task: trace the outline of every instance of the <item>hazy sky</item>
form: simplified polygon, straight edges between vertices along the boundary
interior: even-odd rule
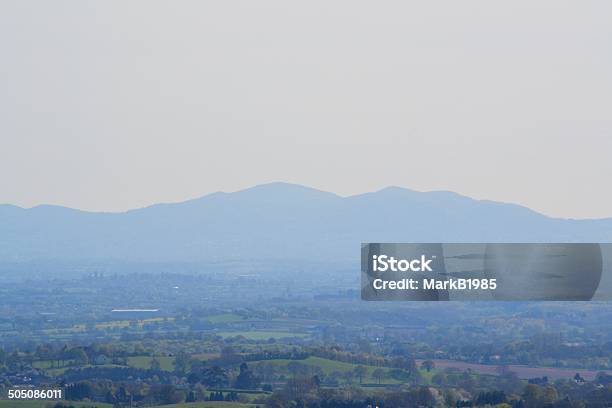
[[[51,203],[92,210],[122,210],[158,202],[179,201],[219,190],[230,191],[270,181],[294,182],[346,195],[397,185],[420,190],[451,190],[475,197],[520,203],[550,215],[570,217],[612,217],[612,1],[597,1],[301,1],[39,1],[0,1],[0,202],[29,206]]]

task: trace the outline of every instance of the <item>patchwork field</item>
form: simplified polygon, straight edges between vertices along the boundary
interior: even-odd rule
[[[264,360],[259,362],[269,363],[282,366],[286,366],[291,363],[299,363],[308,367],[319,368],[324,374],[329,374],[335,371],[337,372],[344,373],[353,371],[359,364],[355,364],[328,359],[317,357],[309,357],[303,360],[290,360],[286,359]],[[374,378],[373,373],[377,368],[381,368],[385,372],[386,378],[382,379],[381,384],[396,384],[400,382],[388,377],[388,375],[391,369],[389,368],[366,365],[361,365],[367,368],[367,373],[363,379],[364,385],[368,383],[373,384],[378,383],[378,379]],[[427,378],[427,377],[423,371],[422,376]]]
[[[129,366],[134,368],[145,369],[149,369],[151,366],[151,362],[153,359],[153,357],[143,356],[138,356],[134,357],[128,357],[127,361]],[[162,356],[156,358],[160,364],[160,368],[166,371],[170,371],[174,370],[174,357]]]
[[[307,337],[308,335],[304,333],[297,333],[285,331],[224,331],[216,333],[220,336],[224,338],[239,336],[245,337],[246,339],[253,340],[257,340],[280,339],[300,337]]]
[[[215,324],[224,323],[230,323],[237,322],[242,320],[244,319],[240,316],[236,314],[226,313],[227,314],[212,315],[207,318],[207,320],[211,323]]]

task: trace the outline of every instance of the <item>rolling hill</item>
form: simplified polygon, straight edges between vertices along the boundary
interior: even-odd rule
[[[121,213],[105,213],[87,212],[63,207],[44,205],[26,209],[10,205],[0,205],[0,263],[17,264],[27,262],[78,262],[88,260],[100,260],[124,262],[212,262],[229,259],[252,260],[274,260],[307,259],[321,261],[353,262],[359,258],[359,243],[367,242],[612,242],[612,219],[580,220],[550,218],[519,205],[476,200],[451,192],[420,192],[394,187],[359,195],[344,197],[302,186],[283,183],[271,183],[232,193],[216,193],[180,203],[160,204]]]

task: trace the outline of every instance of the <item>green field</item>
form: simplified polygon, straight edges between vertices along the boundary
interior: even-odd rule
[[[241,331],[231,332],[226,331],[222,332],[219,332],[216,334],[224,338],[239,336],[242,336],[250,340],[267,340],[271,338],[278,339],[300,337],[305,337],[308,335],[303,333],[298,333],[283,331]]]
[[[114,330],[127,329],[131,327],[141,329],[143,326],[154,323],[163,323],[166,321],[171,321],[175,319],[172,317],[156,317],[152,318],[135,320],[116,320],[97,323],[88,328],[88,325],[82,324],[78,324],[68,327],[49,329],[43,329],[42,332],[46,335],[55,338],[70,338],[70,335],[77,333],[85,332],[92,327],[99,330]]]
[[[62,375],[66,370],[71,369],[87,368],[92,367],[103,368],[105,367],[110,368],[114,367],[117,368],[122,366],[113,364],[97,365],[93,365],[89,364],[81,367],[74,365],[74,361],[70,360],[59,363],[62,364],[66,364],[57,368],[57,361],[45,360],[41,360],[33,362],[33,367],[46,370],[47,374],[54,376]],[[134,357],[128,357],[127,362],[130,367],[142,369],[149,369],[153,357],[145,356],[138,356]],[[174,357],[161,356],[156,358],[160,363],[161,369],[167,371],[174,371]]]
[[[69,365],[64,366],[59,368],[44,368],[49,365],[43,361],[33,362],[33,367],[41,368],[45,369],[45,373],[51,376],[55,377],[63,375],[67,370],[72,369],[79,370],[77,369],[92,368],[92,367],[99,368],[120,368],[125,366],[114,364],[108,364],[98,365],[88,364],[83,366]]]
[[[40,369],[54,369],[74,366],[74,360],[65,360],[61,361],[51,360],[40,360],[32,362],[32,367]],[[58,366],[59,363],[59,367]]]
[[[309,357],[303,360],[289,360],[285,359],[265,360],[259,361],[285,366],[292,362],[296,362],[311,367],[317,367],[323,371],[323,373],[328,374],[335,371],[343,373],[354,370],[354,369],[361,364],[354,364],[317,357]],[[367,374],[363,379],[364,384],[369,383],[374,384],[379,382],[372,375],[373,371],[379,367],[374,366],[362,365],[367,368]],[[390,378],[384,378],[381,383],[384,384],[396,384],[400,382]],[[431,377],[426,375],[426,372],[420,371],[424,378]],[[391,370],[388,368],[380,367],[387,373]]]
[[[224,314],[212,315],[207,318],[208,321],[213,324],[226,323],[230,323],[237,322],[243,320],[243,318],[236,314],[226,313]]]
[[[137,356],[135,357],[128,357],[128,364],[130,367],[142,369],[148,369],[150,368],[153,357],[145,356]],[[174,371],[174,357],[160,356],[161,357],[156,357],[160,364],[161,369],[165,371]]]
[[[293,362],[320,368],[324,373],[328,374],[334,371],[344,372],[351,371],[359,365],[328,359],[317,357],[308,357],[308,358],[301,360],[278,359],[272,360],[263,360],[260,362],[264,362],[286,366],[288,364]],[[365,366],[369,368],[375,369],[375,367],[371,366]]]

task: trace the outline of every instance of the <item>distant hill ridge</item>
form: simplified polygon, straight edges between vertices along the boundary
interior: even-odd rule
[[[88,212],[57,206],[43,205],[27,209],[9,205],[0,205],[0,262],[20,262],[34,260],[111,260],[141,262],[176,261],[193,262],[229,259],[307,259],[344,261],[358,259],[360,242],[612,242],[612,218],[596,220],[576,220],[551,218],[519,205],[472,199],[452,192],[420,192],[397,187],[390,187],[374,192],[345,197],[299,185],[283,183],[270,183],[231,193],[215,193],[184,202],[154,205],[121,213]]]

